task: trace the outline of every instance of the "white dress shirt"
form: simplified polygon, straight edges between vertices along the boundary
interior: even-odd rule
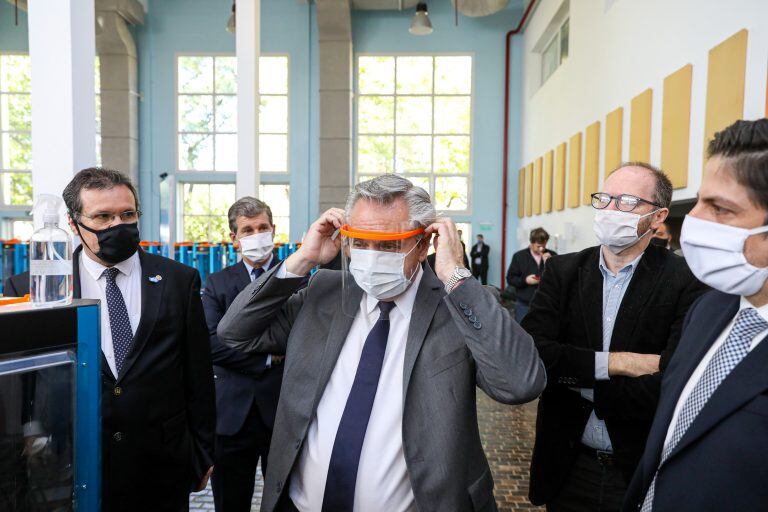
[[[714,356],[715,352],[723,345],[734,326],[735,320],[738,315],[738,312],[710,348],[700,362],[692,374],[680,395],[670,422],[664,444],[665,448],[670,441],[680,413],[683,406],[702,376],[707,366]],[[743,297],[741,297],[739,311],[748,308],[754,308],[762,318],[768,321],[768,304],[756,309]],[[750,352],[762,341],[767,337],[768,330],[764,330],[753,338],[749,348]]]
[[[106,297],[106,278],[102,273],[108,268],[93,260],[83,250],[79,258],[79,270],[81,297],[85,299],[97,299],[101,301],[100,307],[101,323],[101,347],[113,376],[117,377],[117,372]],[[142,272],[138,252],[126,260],[115,265],[119,272],[116,277],[115,281],[123,297],[127,310],[134,337],[141,318],[141,282]]]
[[[252,282],[256,279],[252,272],[255,267],[251,265],[243,258],[241,261],[245,266],[251,281]],[[265,272],[269,270],[275,256],[271,255],[270,254],[269,258],[261,267]]]
[[[423,273],[420,266],[409,288],[394,301],[396,307],[389,313],[390,329],[381,373],[360,457],[355,490],[354,510],[358,512],[405,512],[417,510],[404,456],[402,434],[404,357],[412,310]],[[379,317],[378,301],[364,293],[357,313],[310,425],[306,439],[291,477],[289,495],[296,507],[303,512],[321,512],[328,469],[335,438],[348,397],[352,387],[366,338]],[[278,278],[287,276],[284,268],[276,274]]]

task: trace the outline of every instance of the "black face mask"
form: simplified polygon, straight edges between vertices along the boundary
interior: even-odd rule
[[[653,237],[650,242],[653,245],[665,248],[667,248],[669,242],[668,239],[663,238]]]
[[[138,227],[137,223],[127,224],[120,224],[101,230],[94,230],[78,222],[79,226],[96,235],[99,246],[99,251],[94,253],[97,257],[106,262],[112,264],[116,264],[126,260],[130,257],[137,251],[140,240]]]

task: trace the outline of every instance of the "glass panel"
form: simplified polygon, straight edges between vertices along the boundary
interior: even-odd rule
[[[208,241],[208,223],[209,217],[185,216],[183,219],[184,232],[183,237],[183,241]]]
[[[424,177],[412,176],[405,177],[410,181],[416,186],[423,188],[426,192],[430,193],[429,177],[425,176]]]
[[[558,45],[558,38],[556,35],[542,53],[542,83],[544,83],[554,72],[557,68],[559,63],[557,59]]]
[[[213,57],[195,56],[178,57],[178,88],[179,92],[194,93],[213,93]]]
[[[432,94],[433,69],[433,57],[397,57],[397,82],[396,86],[398,94]]]
[[[229,229],[226,214],[219,215],[209,218],[209,232],[206,241],[216,242],[229,241]]]
[[[569,20],[566,20],[560,30],[560,64],[568,58],[569,48]]]
[[[102,150],[101,152],[102,144],[102,139],[101,135],[97,133],[95,136],[95,141],[96,163],[97,167],[102,165]]]
[[[468,56],[446,56],[446,57],[435,57],[435,94],[470,94],[472,89],[472,57]]]
[[[432,97],[397,97],[397,134],[428,134],[432,132]]]
[[[213,131],[213,96],[207,95],[180,95],[178,99],[179,105],[179,132],[206,132]]]
[[[268,172],[283,173],[288,172],[288,139],[287,135],[259,135],[259,168],[260,172]]]
[[[99,94],[101,87],[100,60],[99,56],[97,54],[94,61],[94,90],[95,94]]]
[[[273,222],[275,225],[275,241],[281,243],[285,243],[289,242],[290,227],[289,223],[290,217],[290,202],[289,185],[285,184],[269,184],[267,185],[260,185],[259,198],[269,205],[273,215]]]
[[[31,134],[27,133],[4,133],[2,136],[3,157],[2,168],[7,169],[28,170],[32,168]]]
[[[30,172],[23,173],[3,173],[2,178],[3,196],[6,204],[13,205],[31,205],[33,201],[32,186],[32,177]]]
[[[399,136],[396,140],[397,153],[396,170],[399,173],[427,173],[431,171],[432,157],[431,137],[427,136]]]
[[[213,144],[212,135],[207,134],[203,135],[197,134],[179,134],[179,170],[213,170]]]
[[[395,70],[395,61],[394,57],[377,56],[366,56],[358,58],[359,94],[394,94]]]
[[[102,129],[101,121],[102,123],[101,114],[101,98],[100,94],[95,94],[95,102],[96,124],[96,134],[101,133]]]
[[[33,221],[29,220],[11,220],[11,237],[19,240],[26,241],[30,239],[34,231],[34,226]]]
[[[1,129],[5,131],[9,130],[14,131],[31,131],[31,96],[28,94],[4,94],[0,96],[0,121],[2,121]]]
[[[215,91],[218,93],[237,93],[237,61],[236,57],[215,57]]]
[[[237,135],[233,134],[227,134],[225,135],[215,135],[215,170],[225,172],[237,172]]]
[[[259,114],[259,131],[262,133],[287,133],[288,129],[288,100],[287,96],[261,96],[260,99],[261,106]]]
[[[359,98],[358,109],[358,133],[384,134],[393,133],[394,129],[394,98],[381,96],[365,96]]]
[[[261,57],[259,69],[259,88],[261,94],[288,94],[288,58],[276,56],[274,57]]]
[[[216,96],[215,100],[216,118],[216,131],[221,132],[228,132],[237,133],[237,96]]]
[[[442,134],[470,134],[470,115],[471,101],[469,96],[464,97],[435,97],[435,123],[434,132]]]
[[[7,511],[47,511],[72,510],[72,498],[74,491],[74,435],[76,367],[68,353],[63,352],[59,358],[50,357],[57,354],[46,355],[47,361],[41,361],[37,370],[24,365],[25,370],[0,372],[0,473],[0,509]],[[18,361],[5,361],[12,364]]]
[[[212,184],[210,187],[211,199],[210,210],[211,214],[226,217],[228,209],[235,201],[235,184]]]
[[[394,141],[393,137],[386,137],[360,136],[358,139],[358,145],[357,166],[359,172],[369,174],[393,173]]]
[[[209,204],[209,184],[184,183],[182,184],[183,204],[185,214],[196,215],[204,215],[210,213]]]
[[[0,89],[4,92],[31,92],[31,61],[29,55],[19,55],[7,54],[5,55],[0,55]]]
[[[435,145],[434,156],[435,160],[434,171],[437,173],[468,173],[470,164],[470,136],[445,136],[443,137],[435,137]]]
[[[468,179],[463,177],[437,177],[435,180],[435,207],[439,210],[448,210],[459,211],[467,209],[468,183]]]

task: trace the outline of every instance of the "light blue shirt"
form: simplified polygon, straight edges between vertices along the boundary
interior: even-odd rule
[[[614,325],[624,296],[639,262],[642,257],[642,253],[634,260],[614,274],[608,269],[603,256],[603,248],[600,252],[599,267],[603,277],[603,352],[595,352],[595,380],[609,380],[608,365],[608,359]],[[604,421],[599,420],[593,410],[582,435],[581,443],[595,449],[613,452],[612,444]],[[583,397],[594,402],[594,389],[581,388],[580,391]]]

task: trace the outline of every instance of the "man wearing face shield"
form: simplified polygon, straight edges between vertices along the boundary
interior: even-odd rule
[[[765,510],[768,499],[767,475],[768,439],[768,289],[768,119],[738,121],[715,135],[708,148],[708,157],[696,205],[684,220],[680,240],[685,257],[695,275],[714,289],[704,295],[691,307],[678,348],[665,373],[663,389],[643,457],[629,488],[623,509],[627,511],[680,511]]]
[[[436,218],[428,193],[400,176],[386,175],[358,184],[350,194],[345,210],[329,209],[310,228],[299,251],[244,289],[219,323],[218,336],[222,342],[243,352],[286,353],[287,364],[276,420],[261,511],[335,511],[496,510],[492,477],[478,434],[475,395],[477,386],[502,403],[523,403],[536,398],[547,380],[532,340],[463,265],[461,244],[453,221]],[[305,289],[295,293],[310,269],[333,260],[342,251],[342,271],[321,270],[314,274]],[[424,262],[432,235],[439,235],[434,272]]]
[[[270,207],[265,203],[253,197],[244,197],[235,202],[228,210],[230,234],[234,247],[243,256],[240,262],[208,276],[202,298],[210,338],[216,385],[216,405],[217,413],[215,461],[216,470],[212,477],[212,485],[216,509],[221,512],[250,511],[257,465],[261,461],[262,474],[266,474],[269,447],[282,378],[282,357],[265,354],[240,352],[222,345],[216,335],[217,326],[230,304],[244,288],[269,269],[279,265],[280,261],[273,255],[275,228]]]
[[[628,482],[640,458],[658,400],[662,375],[677,345],[685,316],[692,302],[704,291],[702,286],[691,273],[683,259],[649,241],[667,216],[672,194],[672,184],[663,172],[645,163],[630,163],[621,165],[606,179],[603,191],[593,194],[594,230],[600,245],[572,254],[551,257],[522,326],[531,334],[548,369],[548,384],[539,405],[536,440],[532,459],[530,497],[533,504],[546,504],[549,511],[619,510]]]

